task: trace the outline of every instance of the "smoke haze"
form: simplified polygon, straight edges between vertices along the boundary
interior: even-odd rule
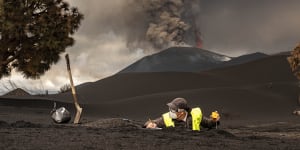
[[[74,36],[76,42],[74,46],[66,49],[70,56],[71,63],[75,84],[102,79],[115,73],[142,57],[173,45],[195,45],[195,31],[199,30],[203,38],[203,48],[212,51],[224,54],[230,56],[236,56],[257,51],[270,54],[292,50],[299,41],[300,29],[299,8],[300,4],[299,0],[200,0],[89,0],[85,1],[81,0],[67,0],[71,6],[76,6],[86,16],[79,30]],[[66,70],[64,58],[40,79],[36,81],[30,80],[24,80],[21,75],[15,73],[12,77],[0,80],[2,84],[6,84],[8,79],[15,81],[18,86],[30,89],[41,89],[58,90],[59,87],[69,82]]]

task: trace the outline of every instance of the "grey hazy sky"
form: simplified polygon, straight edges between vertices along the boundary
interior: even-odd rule
[[[269,54],[292,50],[295,45],[300,41],[300,8],[300,0],[199,0],[200,4],[197,16],[197,22],[203,35],[204,49],[224,54],[230,56],[236,56],[253,52],[263,52]],[[147,19],[146,15],[142,13],[142,7],[134,2],[136,0],[66,0],[73,6],[78,7],[85,17],[79,30],[74,36],[76,41],[75,45],[67,50],[70,56],[76,85],[85,82],[98,80],[111,75],[137,60],[148,54],[153,53],[150,48],[145,48],[148,43],[143,43],[144,37],[143,31],[147,28]],[[12,77],[1,80],[2,84],[6,84],[6,80],[10,79],[16,82],[18,86],[25,87],[30,90],[43,89],[56,90],[64,84],[68,82],[64,59],[60,59],[62,60],[57,64],[39,80],[35,81],[22,79],[21,75],[15,74]],[[143,46],[128,47],[128,43],[134,45],[141,42]]]
[[[215,51],[234,56],[246,53],[254,52],[258,51],[268,53],[274,53],[282,51],[287,51],[294,47],[299,41],[300,29],[300,21],[299,17],[300,13],[300,0],[193,0],[200,1],[199,13],[197,16],[197,21],[203,34],[204,48],[213,51]],[[122,38],[126,41],[134,41],[143,38],[145,33],[140,33],[145,27],[145,16],[140,12],[141,7],[133,2],[135,0],[90,0],[86,1],[78,0],[67,0],[73,5],[78,6],[81,11],[85,14],[86,18],[78,34],[82,35],[88,38],[98,37],[106,34],[110,32],[114,33],[118,37]]]
[[[300,40],[300,21],[299,17],[300,13],[300,0],[202,0],[201,8],[202,10],[200,23],[201,25],[206,49],[218,51],[227,54],[234,55],[259,51],[267,53],[276,53],[282,51],[290,51]]]

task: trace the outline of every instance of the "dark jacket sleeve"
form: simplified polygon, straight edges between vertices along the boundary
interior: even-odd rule
[[[165,126],[165,125],[164,121],[162,117],[160,117],[152,121],[155,122],[157,125],[157,127],[162,128],[166,127]]]
[[[216,126],[220,124],[220,122],[218,121],[216,122],[211,119],[204,116],[202,118],[201,125],[202,127],[212,129],[210,128],[215,128]]]
[[[151,121],[155,123],[156,123],[158,128],[164,128],[165,126],[164,122],[162,117],[157,118]],[[143,127],[145,128],[150,121],[149,121],[145,122],[145,123]]]

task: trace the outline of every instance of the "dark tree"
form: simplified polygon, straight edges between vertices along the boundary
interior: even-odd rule
[[[300,44],[298,45],[297,45],[291,53],[291,54],[287,59],[289,63],[292,70],[292,71],[296,77],[300,80]]]
[[[58,62],[61,53],[65,52],[66,48],[74,44],[74,39],[70,36],[79,28],[83,15],[78,10],[77,8],[70,7],[69,4],[60,0],[0,0],[0,74],[0,78],[10,75],[12,70],[15,69],[23,74],[27,78],[31,78],[35,79],[38,78],[46,72],[54,64]]]
[[[70,84],[66,84],[64,85],[60,88],[59,93],[65,93],[71,91],[71,85]]]
[[[290,65],[292,71],[295,76],[296,76],[299,82],[300,80],[300,44],[298,44],[291,53],[292,54],[288,57],[287,58],[288,61]],[[298,102],[300,105],[300,94],[298,94]],[[300,81],[298,84],[298,86],[300,86]]]

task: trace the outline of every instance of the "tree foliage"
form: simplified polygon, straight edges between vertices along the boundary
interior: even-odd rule
[[[0,5],[1,9],[0,14],[0,78],[4,76],[9,76],[14,68],[15,69],[23,74],[27,78],[31,78],[35,79],[38,78],[46,72],[54,64],[58,62],[59,58],[59,54],[63,53],[67,47],[74,45],[74,39],[70,36],[79,28],[83,15],[76,9],[78,8],[70,7],[69,4],[60,0],[0,0],[4,4]]]
[[[59,93],[65,93],[71,91],[71,85],[70,84],[66,84],[64,85],[60,88]]]
[[[287,59],[289,63],[292,70],[292,71],[296,77],[300,80],[300,44],[298,44],[291,53],[291,57],[290,55]]]

